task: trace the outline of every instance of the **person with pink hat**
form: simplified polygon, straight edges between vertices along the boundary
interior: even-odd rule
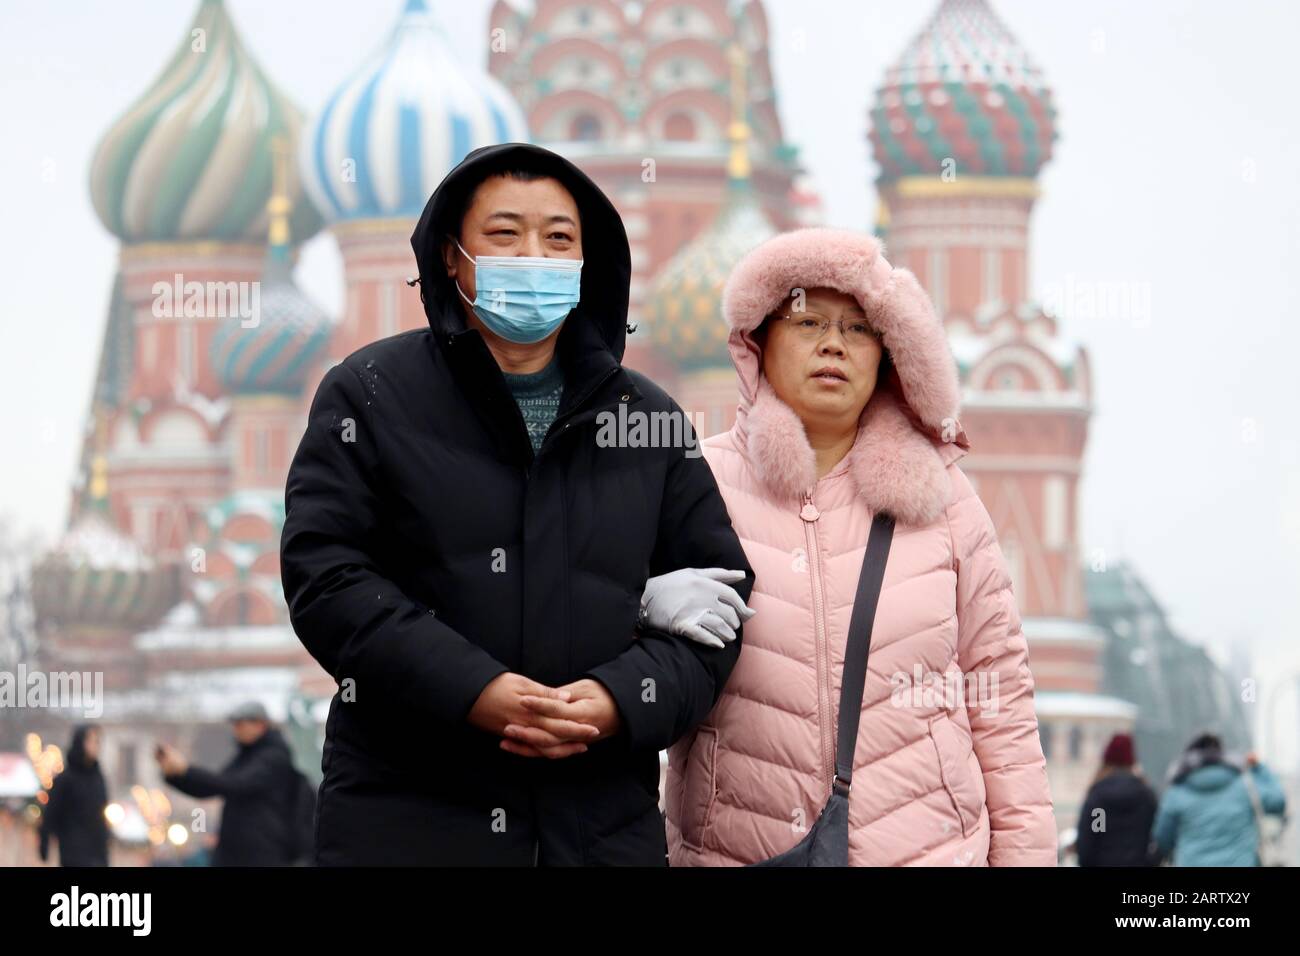
[[[959,377],[942,326],[913,273],[887,263],[880,242],[864,233],[807,228],[768,239],[738,263],[724,290],[723,307],[741,394],[735,427],[702,443],[755,577],[743,652],[712,713],[670,749],[665,794],[672,865],[743,865],[795,852],[820,838],[831,865],[1056,865],[1057,839],[1025,641],[1008,571],[988,513],[957,463],[970,446],[958,421]]]

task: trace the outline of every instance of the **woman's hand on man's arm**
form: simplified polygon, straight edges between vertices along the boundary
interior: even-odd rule
[[[648,579],[641,601],[641,622],[650,628],[690,639],[705,645],[718,648],[735,639],[737,629],[755,614],[730,584],[743,581],[746,576],[744,571],[719,568],[684,568]]]

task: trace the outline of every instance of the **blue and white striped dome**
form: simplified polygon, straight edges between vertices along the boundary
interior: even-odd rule
[[[425,0],[409,0],[385,46],[331,96],[302,139],[300,157],[304,183],[315,205],[331,221],[379,218],[416,218],[441,180],[467,153],[480,146],[528,139],[526,120],[511,94],[494,78],[457,60]]]

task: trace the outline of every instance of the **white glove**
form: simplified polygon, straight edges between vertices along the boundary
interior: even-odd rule
[[[736,638],[736,629],[755,614],[727,582],[738,582],[744,579],[746,572],[719,568],[696,569],[686,568],[648,579],[641,600],[640,622],[647,627],[691,639],[711,647],[720,648]]]

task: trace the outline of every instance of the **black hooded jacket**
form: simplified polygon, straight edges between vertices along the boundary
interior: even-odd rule
[[[622,368],[630,270],[627,236],[612,204],[580,170],[553,153],[531,145],[507,144],[474,150],[451,172],[430,200],[412,237],[429,326],[368,344],[328,371],[320,385],[287,484],[280,566],[293,624],[304,645],[340,684],[329,711],[317,821],[317,861],[322,864],[664,864],[666,846],[658,802],[659,752],[708,715],[734,665],[740,641],[718,650],[635,626],[646,578],[683,567],[738,567],[749,574],[737,590],[747,598],[754,579],[705,459],[680,447],[599,447],[596,436],[599,412],[682,412],[669,396],[641,374]],[[466,197],[489,172],[520,166],[553,175],[572,193],[580,212],[584,255],[581,298],[556,340],[566,383],[556,419],[535,456],[521,414],[480,332],[467,326],[439,250],[446,234],[458,235]],[[466,719],[484,686],[507,670],[555,687],[586,677],[601,681],[618,703],[622,730],[579,755],[555,760],[511,755]]]
[[[1082,803],[1077,827],[1076,850],[1080,866],[1154,866],[1158,861],[1152,843],[1152,830],[1157,808],[1157,799],[1151,787],[1139,776],[1127,769],[1115,769],[1092,785]]]
[[[288,744],[276,729],[270,728],[251,744],[240,744],[235,756],[218,772],[191,765],[183,774],[166,776],[166,783],[195,798],[224,797],[218,841],[213,856],[214,866],[281,866],[290,863],[292,804],[298,780]]]
[[[85,738],[90,727],[83,725],[75,728],[63,771],[53,781],[40,828],[40,857],[47,860],[51,836],[57,840],[60,866],[109,866],[109,832],[105,812],[108,801],[106,783],[98,761],[91,761],[85,753]]]

